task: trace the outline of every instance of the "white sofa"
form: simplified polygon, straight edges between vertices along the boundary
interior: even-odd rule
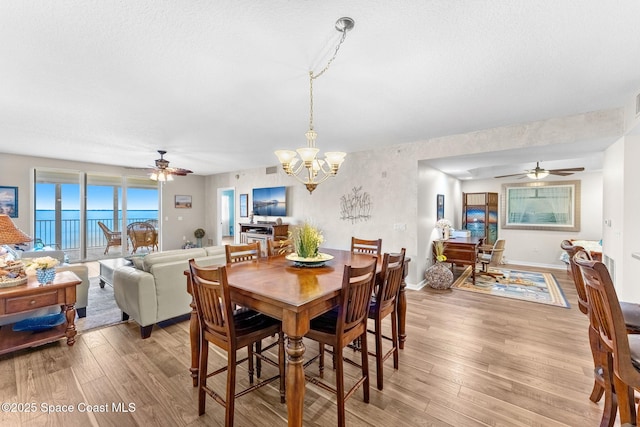
[[[76,302],[75,306],[78,317],[82,318],[86,316],[86,309],[88,305],[88,293],[90,284],[88,274],[88,270],[87,266],[79,264],[74,265],[68,264],[64,264],[65,256],[64,251],[30,251],[26,252],[19,252],[21,259],[27,259],[41,257],[50,256],[60,261],[60,265],[56,267],[56,271],[72,271],[82,280],[81,284],[76,286]],[[24,313],[0,317],[0,325],[5,325],[17,322],[26,318],[46,315],[60,312],[60,308],[53,306]]]
[[[199,265],[222,265],[226,263],[226,259],[224,246],[214,246],[210,247],[174,250],[147,254],[143,257],[133,257],[134,266],[121,266],[114,271],[113,282],[114,293],[117,304],[122,311],[123,320],[133,319],[141,326],[141,335],[143,339],[147,338],[151,335],[153,324],[191,313],[190,303],[192,299],[187,291],[184,271],[188,269],[188,261],[193,257]]]

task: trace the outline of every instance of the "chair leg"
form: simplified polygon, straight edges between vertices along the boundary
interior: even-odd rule
[[[367,334],[366,329],[362,337],[363,337],[362,341],[361,362],[362,370],[362,374],[365,379],[362,386],[363,388],[363,398],[365,403],[369,403],[370,397],[369,395],[370,391],[369,389],[370,387],[368,360],[368,355]]]
[[[236,368],[237,355],[235,350],[231,349],[228,353],[227,383],[226,407],[225,412],[225,426],[229,427],[233,425],[234,421],[235,399]]]
[[[261,364],[262,360],[258,357],[257,357],[255,362],[256,364],[256,377],[259,378],[261,377]],[[260,340],[255,343],[256,350],[254,351],[258,354],[262,354],[262,341]]]
[[[602,369],[603,373],[604,386],[602,387],[604,396],[604,401],[603,412],[600,424],[600,427],[613,427],[617,415],[618,403],[614,388],[613,367],[613,361],[612,354],[601,350],[599,352],[599,363]],[[635,405],[633,399],[631,405]]]
[[[393,357],[393,365],[396,370],[399,368],[399,350],[398,352],[399,346],[398,332],[397,321],[397,313],[395,310],[391,313],[392,335]]]
[[[205,413],[206,399],[206,394],[205,390],[207,377],[208,355],[209,346],[207,341],[201,336],[200,339],[200,357],[199,364],[198,387],[198,411],[199,415],[203,415]]]
[[[344,387],[343,350],[342,346],[339,345],[333,348],[336,364],[336,385],[337,399],[338,421],[338,427],[345,427],[345,398]],[[367,359],[366,349],[361,352],[363,359]]]
[[[253,343],[252,343],[247,346],[248,360],[248,368],[249,382],[252,386],[254,382],[253,376],[254,378],[254,358]]]
[[[284,343],[284,332],[281,331],[278,335],[278,357],[279,363],[280,385],[280,395],[281,403],[286,403],[286,393],[285,386],[286,382],[285,363],[285,356],[286,358]]]
[[[616,396],[618,401],[620,417],[620,423],[623,424],[627,423],[631,425],[636,425],[636,414],[633,389],[623,382],[617,375],[613,374],[614,382],[614,387],[616,391]]]
[[[319,377],[323,379],[324,367],[324,360],[325,348],[323,343],[319,343]]]
[[[374,320],[375,345],[376,351],[375,360],[376,358],[376,367],[377,387],[379,390],[383,390],[383,364],[382,341],[382,323],[380,317],[376,316]],[[362,353],[366,354],[363,349]],[[366,340],[366,334],[365,337]]]
[[[604,376],[605,367],[602,366],[602,358],[600,354],[601,350],[599,332],[590,326],[589,327],[589,338],[593,361],[594,361],[594,370],[602,369]],[[601,383],[598,379],[594,379],[594,383],[592,391],[589,398],[592,402],[597,403],[602,397],[605,391]],[[605,377],[604,379],[605,383],[607,381]],[[595,375],[599,375],[596,372]]]

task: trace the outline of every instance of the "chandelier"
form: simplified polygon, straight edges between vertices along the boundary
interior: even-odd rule
[[[274,151],[286,174],[292,176],[305,185],[310,194],[321,183],[330,177],[335,176],[344,160],[346,153],[342,152],[325,152],[325,159],[317,159],[319,149],[315,147],[317,135],[313,126],[313,81],[327,71],[337,54],[346,37],[346,33],[354,27],[354,20],[344,16],[336,22],[335,27],[342,35],[333,55],[324,68],[316,74],[309,70],[310,94],[310,108],[309,129],[305,134],[308,146],[299,148],[295,151],[289,150],[280,150]]]

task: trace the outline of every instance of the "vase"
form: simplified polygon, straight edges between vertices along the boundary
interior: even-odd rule
[[[449,228],[445,228],[444,230],[443,228],[443,239],[446,240],[450,238],[450,230]]]
[[[47,268],[45,269],[36,269],[36,275],[37,281],[41,284],[49,284],[53,282],[56,273],[54,268]]]
[[[445,263],[441,262],[435,262],[437,263],[428,268],[425,274],[425,280],[428,286],[435,289],[449,289],[453,282],[453,274],[449,267]]]

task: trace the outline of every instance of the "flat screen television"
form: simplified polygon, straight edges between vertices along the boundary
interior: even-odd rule
[[[253,188],[253,211],[255,215],[262,216],[286,216],[286,187],[282,186],[280,187],[258,188]]]

